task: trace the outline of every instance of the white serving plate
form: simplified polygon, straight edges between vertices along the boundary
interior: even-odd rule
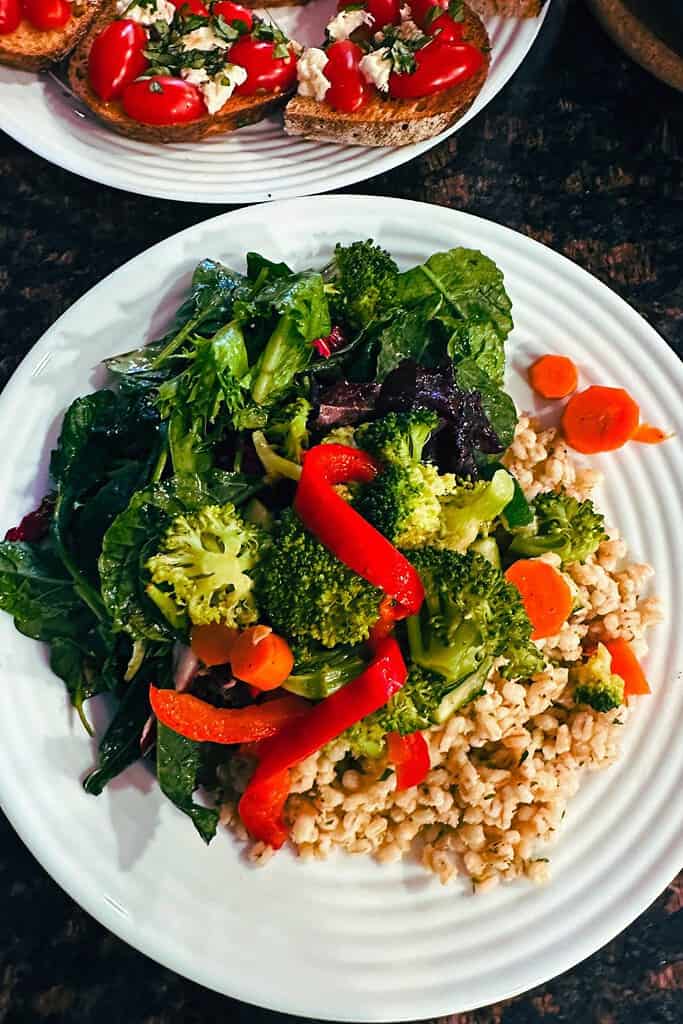
[[[337,1021],[404,1021],[467,1010],[514,995],[567,969],[609,940],[645,909],[680,868],[683,812],[683,667],[681,522],[683,458],[679,439],[654,449],[634,444],[595,461],[608,474],[600,502],[631,543],[633,555],[657,566],[657,588],[668,608],[668,622],[655,630],[645,667],[655,692],[642,701],[625,731],[625,756],[618,766],[588,779],[567,813],[564,832],[551,853],[553,881],[542,890],[521,882],[475,898],[464,884],[443,887],[413,862],[379,867],[370,859],[339,856],[326,863],[304,864],[285,851],[265,869],[252,868],[231,835],[222,832],[207,850],[186,818],[162,797],[149,770],[133,766],[97,799],[83,793],[78,780],[93,763],[94,748],[67,707],[63,686],[50,674],[42,647],[16,633],[8,616],[0,615],[0,801],[17,832],[56,881],[107,928],[164,965],[213,989],[272,1009]],[[478,246],[504,269],[516,326],[509,340],[508,385],[521,408],[532,404],[525,371],[534,357],[549,349],[568,354],[579,364],[583,381],[628,386],[641,402],[643,418],[683,435],[683,368],[653,329],[609,289],[557,253],[508,229],[460,212],[394,199],[334,196],[273,204],[264,219],[258,206],[221,216],[167,239],[109,276],[66,312],[29,353],[0,398],[0,441],[3,450],[0,525],[3,531],[36,503],[47,488],[47,459],[67,403],[101,383],[100,359],[160,334],[201,258],[210,255],[240,268],[248,248],[302,267],[324,263],[336,242],[374,236],[406,267],[453,245]]]
[[[455,126],[428,142],[397,148],[379,148],[334,145],[285,136],[280,115],[275,115],[258,124],[201,142],[161,146],[129,140],[110,131],[48,76],[0,67],[0,127],[20,143],[51,162],[90,180],[142,195],[192,202],[243,203],[308,195],[341,188],[369,178],[407,162],[442,141],[477,114],[500,91],[525,58],[544,20],[547,5],[539,18],[530,20],[488,18],[487,25],[492,45],[492,59],[488,79],[471,108]],[[306,7],[274,8],[272,15],[292,37],[307,45],[320,45],[326,25],[336,8],[335,0],[314,0]]]

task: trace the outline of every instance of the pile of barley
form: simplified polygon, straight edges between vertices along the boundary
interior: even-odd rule
[[[385,863],[413,853],[444,883],[458,875],[469,876],[478,892],[522,875],[541,883],[548,877],[548,860],[542,854],[543,843],[553,838],[584,771],[604,769],[618,757],[620,731],[630,711],[626,706],[604,714],[574,706],[566,665],[582,657],[583,646],[601,638],[626,637],[640,656],[647,651],[645,631],[662,618],[659,599],[639,596],[653,569],[647,564],[625,564],[626,546],[614,530],[587,562],[567,567],[581,595],[581,606],[557,636],[540,642],[551,665],[526,685],[504,680],[494,669],[482,695],[443,725],[424,732],[430,747],[432,769],[422,785],[396,794],[394,773],[385,778],[385,760],[362,761],[362,771],[337,769],[347,753],[343,740],[310,757],[292,772],[292,790],[286,810],[291,840],[302,858],[325,858],[337,847],[354,854],[372,854]],[[540,430],[528,417],[522,416],[505,462],[530,498],[545,490],[562,488],[579,499],[587,497],[600,480],[597,471],[576,466],[555,429]],[[229,786],[235,798],[223,804],[222,821],[246,841],[247,835],[236,814],[236,802],[252,767],[236,759],[231,762]],[[250,850],[251,859],[262,864],[273,854],[270,848],[256,843]]]

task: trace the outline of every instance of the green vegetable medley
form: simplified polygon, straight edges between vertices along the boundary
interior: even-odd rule
[[[499,460],[514,436],[516,409],[503,388],[506,339],[512,329],[511,306],[499,268],[480,252],[458,248],[432,255],[423,265],[401,272],[390,255],[369,240],[338,247],[326,267],[299,272],[250,252],[242,274],[207,258],[195,269],[186,299],[165,337],[108,361],[110,387],[75,400],[66,413],[50,466],[51,490],[46,500],[0,543],[0,606],[12,615],[19,632],[49,645],[51,668],[63,681],[87,730],[86,703],[97,694],[109,694],[115,710],[84,788],[95,795],[136,759],[154,753],[160,786],[208,842],[216,831],[218,812],[196,790],[218,791],[218,769],[234,748],[193,741],[150,719],[149,686],[184,688],[219,708],[245,707],[261,698],[231,676],[229,666],[205,667],[189,652],[192,627],[217,623],[238,630],[261,623],[288,641],[295,663],[283,688],[311,701],[321,701],[360,675],[370,658],[367,641],[380,613],[383,592],[344,564],[305,527],[292,506],[306,451],[318,444],[339,443],[371,454],[379,468],[371,482],[339,485],[336,492],[410,560],[426,592],[421,611],[394,627],[410,675],[389,703],[347,730],[352,757],[383,756],[387,732],[407,734],[444,721],[480,693],[492,668],[524,681],[544,667],[520,593],[503,576],[514,559],[557,553],[563,564],[587,558],[605,536],[602,518],[591,505],[558,492],[540,495],[530,504]],[[606,711],[624,697],[603,647],[575,671],[576,699]]]

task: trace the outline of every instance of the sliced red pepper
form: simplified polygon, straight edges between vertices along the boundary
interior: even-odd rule
[[[369,638],[369,644],[374,648],[381,640],[390,635],[395,627],[397,619],[397,608],[393,601],[390,597],[385,596],[380,602],[378,610],[379,614],[377,620],[370,631]]]
[[[611,672],[624,679],[624,696],[639,695],[646,695],[651,693],[651,689],[640,664],[628,642],[622,638],[603,641],[611,657]]]
[[[242,822],[250,835],[275,849],[280,849],[287,837],[287,831],[281,814],[290,791],[290,773],[287,769],[259,784],[250,784],[240,800],[239,811]]]
[[[396,770],[397,790],[403,790],[420,784],[425,778],[431,767],[429,749],[428,745],[422,734],[418,732],[403,736],[396,731],[386,736],[389,761],[393,764]]]
[[[379,471],[379,464],[369,455],[361,450],[341,445],[331,444],[315,446],[306,453],[294,503],[295,509],[307,528],[345,565],[393,598],[398,605],[396,619],[416,614],[424,599],[424,590],[419,575],[405,557],[380,533],[333,490],[335,484],[350,482],[370,483]]]
[[[245,826],[254,838],[272,844],[269,837],[277,833],[277,824],[283,830],[282,813],[288,792],[284,792],[282,776],[291,767],[307,757],[361,719],[384,705],[403,685],[407,677],[407,669],[396,640],[391,636],[378,643],[374,659],[359,676],[309,710],[302,718],[289,724],[276,736],[260,745],[258,766],[240,802],[239,811]],[[257,814],[255,808],[260,804],[262,808]]]
[[[307,702],[293,695],[242,708],[218,708],[188,693],[180,693],[174,690],[156,688],[152,685],[150,689],[150,702],[157,719],[169,728],[191,740],[224,744],[248,743],[274,736],[284,727],[306,713],[311,708]]]

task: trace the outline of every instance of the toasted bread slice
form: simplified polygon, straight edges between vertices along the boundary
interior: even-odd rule
[[[14,32],[0,36],[0,63],[24,70],[41,70],[62,59],[77,45],[97,16],[102,5],[101,0],[73,0],[71,18],[62,28],[49,31],[38,30],[25,19]]]
[[[414,100],[396,100],[375,94],[362,109],[352,114],[337,111],[328,105],[307,97],[295,96],[288,103],[285,112],[285,132],[290,135],[302,135],[322,141],[367,146],[402,146],[426,140],[445,130],[457,121],[470,106],[480,91],[486,79],[490,62],[488,33],[480,18],[466,5],[465,14],[464,39],[483,50],[484,60],[482,66],[474,76],[457,86],[429,96]]]
[[[539,15],[544,5],[547,0],[468,0],[472,8],[482,17],[497,16],[515,18],[533,18]]]
[[[88,58],[94,38],[113,20],[117,17],[115,4],[108,4],[93,24],[72,55],[68,69],[68,78],[72,90],[108,127],[122,135],[139,141],[156,143],[192,142],[217,134],[227,133],[258,121],[284,105],[291,93],[271,93],[246,97],[234,96],[216,113],[188,123],[165,126],[156,126],[143,124],[129,117],[119,101],[106,102],[100,99],[91,87],[88,76]]]

